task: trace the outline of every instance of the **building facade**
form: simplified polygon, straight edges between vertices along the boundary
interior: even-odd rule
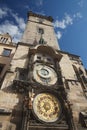
[[[10,64],[11,61],[16,49],[16,44],[12,42],[12,40],[11,36],[7,33],[6,34],[2,34],[4,35],[0,34],[0,84],[1,84],[5,75],[7,70],[9,70]]]
[[[52,23],[53,22],[53,18],[49,16],[45,16],[33,13],[34,12],[28,12],[28,19],[24,33],[21,40],[18,44],[17,49],[11,63],[11,66],[8,73],[6,73],[0,92],[0,129],[3,130],[54,130],[87,130],[87,75],[85,69],[79,56],[65,52],[60,50],[56,37]]]

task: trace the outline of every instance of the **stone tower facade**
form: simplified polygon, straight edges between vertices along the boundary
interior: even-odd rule
[[[56,36],[54,30],[53,23],[52,25],[53,18],[50,16],[46,17],[48,16],[44,16],[37,14],[35,14],[31,12],[29,12],[28,15],[28,22],[27,22],[25,30],[23,36],[21,40],[22,43],[26,43],[32,45],[37,45],[38,43],[41,44],[45,44],[59,50],[59,47],[58,42],[56,38]]]
[[[65,52],[60,50],[54,31],[52,24],[53,19],[49,15],[49,17],[36,14],[32,12],[28,12],[28,21],[23,35],[21,40],[18,44],[16,52],[11,63],[11,67],[9,71],[6,75],[2,84],[0,92],[0,126],[2,130],[46,130],[87,130],[87,76],[81,60],[79,56]]]

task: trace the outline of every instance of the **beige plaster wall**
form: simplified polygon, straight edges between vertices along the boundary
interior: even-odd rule
[[[13,56],[14,56],[15,50],[16,50],[16,46],[7,46],[6,44],[4,45],[5,44],[0,44],[0,64],[4,64],[5,65],[3,70],[0,75],[0,78],[2,78],[9,67],[11,61]],[[7,49],[11,49],[12,50],[10,56],[6,56],[2,55],[4,48]]]
[[[62,76],[67,79],[77,80],[76,75],[73,68],[71,60],[70,60],[68,55],[66,54],[62,54],[63,56],[60,62],[61,69],[62,73]]]
[[[15,54],[11,63],[11,70],[14,71],[15,71],[16,67],[22,68],[26,68],[27,66],[28,61],[28,57],[29,47],[28,46],[18,45],[18,47]]]

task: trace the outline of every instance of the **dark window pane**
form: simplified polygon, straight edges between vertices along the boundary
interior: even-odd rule
[[[4,66],[4,64],[0,64],[0,75],[2,73]]]
[[[11,50],[9,49],[4,49],[2,55],[6,56],[10,56]]]
[[[1,37],[0,42],[2,42],[3,38],[4,37]]]
[[[41,60],[41,57],[39,56],[37,56],[37,59]]]
[[[44,30],[41,28],[39,28],[39,32],[40,34],[44,34]]]
[[[52,60],[49,58],[46,59],[50,62]]]

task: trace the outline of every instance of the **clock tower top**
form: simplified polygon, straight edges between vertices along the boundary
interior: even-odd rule
[[[59,49],[59,45],[54,31],[53,23],[51,22],[53,22],[53,18],[50,16],[46,16],[39,14],[34,13],[30,11],[29,13],[28,11],[28,16],[27,14],[28,18],[27,23],[25,28],[24,33],[21,40],[22,43],[26,43],[30,45],[31,47],[31,45],[34,46],[39,44],[42,45],[44,44],[52,47],[55,49],[61,50]]]

